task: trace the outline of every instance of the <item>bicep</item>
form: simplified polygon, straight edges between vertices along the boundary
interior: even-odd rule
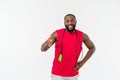
[[[55,32],[53,32],[47,40],[47,46],[50,47],[56,42],[57,38],[57,33]]]
[[[94,46],[93,42],[91,41],[88,35],[84,33],[83,36],[83,41],[84,43],[87,47],[89,49],[93,48]]]
[[[53,33],[52,33],[48,39],[43,43],[41,47],[41,51],[45,51],[51,47],[56,41],[57,37],[57,33],[55,32]]]

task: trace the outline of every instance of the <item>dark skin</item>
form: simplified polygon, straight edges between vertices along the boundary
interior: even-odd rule
[[[77,62],[75,66],[74,65],[74,70],[79,70],[86,62],[93,54],[95,51],[95,47],[93,43],[90,39],[88,35],[84,33],[83,34],[83,42],[86,46],[88,49],[87,53],[83,59],[82,60],[82,61]],[[53,32],[49,38],[43,43],[41,47],[41,51],[47,51],[57,40],[57,33],[55,32]],[[72,30],[76,24],[76,20],[75,17],[74,17],[71,15],[70,15],[66,17],[65,16],[64,23],[68,29],[67,31],[69,32],[69,30]],[[71,31],[73,32],[76,30]]]

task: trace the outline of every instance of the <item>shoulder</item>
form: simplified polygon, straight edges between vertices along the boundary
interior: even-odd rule
[[[62,32],[66,29],[64,28],[60,29],[58,29],[54,31],[51,35],[57,35],[57,34]]]
[[[61,36],[65,30],[65,28],[61,28],[63,29],[59,29],[55,31],[58,36]]]
[[[80,30],[76,29],[77,33],[80,33],[78,34],[82,35],[83,42],[88,41],[89,40],[89,36],[87,34]]]
[[[79,33],[83,34],[84,33],[80,30],[76,29],[77,33]]]
[[[76,29],[76,31],[78,35],[79,36],[83,38],[83,34],[85,34],[80,30]]]
[[[85,33],[83,33],[83,41],[85,42],[89,40],[90,40],[88,35]]]
[[[62,34],[61,33],[66,29],[64,28],[60,29],[58,29],[54,31],[51,35],[51,37],[52,37],[57,40],[58,36]]]
[[[66,29],[64,28],[60,29],[58,29],[54,32],[62,32]]]

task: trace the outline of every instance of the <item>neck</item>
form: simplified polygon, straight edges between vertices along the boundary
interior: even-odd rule
[[[74,30],[71,32],[66,29],[66,31],[70,33],[74,33],[76,31]]]

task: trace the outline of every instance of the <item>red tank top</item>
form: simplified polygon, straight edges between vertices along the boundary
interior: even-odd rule
[[[52,68],[52,74],[62,76],[74,76],[78,74],[78,71],[73,69],[78,60],[78,58],[80,54],[82,49],[83,33],[81,31],[77,30],[76,30],[72,33],[71,33],[67,31],[65,30],[67,29],[58,29],[60,30],[56,30],[57,34],[57,40],[55,44],[55,55]],[[61,63],[59,60],[58,62],[58,58],[60,54],[61,50],[62,50],[62,59]],[[62,42],[62,46],[61,44]]]

